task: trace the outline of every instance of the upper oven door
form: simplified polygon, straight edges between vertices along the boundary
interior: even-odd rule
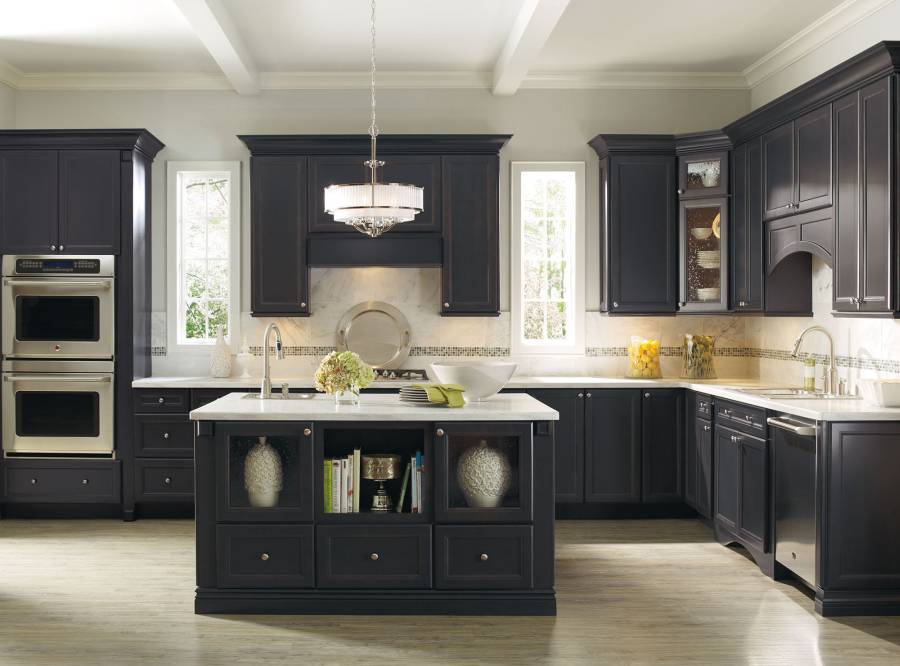
[[[114,354],[114,280],[110,277],[43,276],[39,277],[4,277],[2,284],[2,310],[3,314],[2,353],[7,358],[104,359],[112,359]]]

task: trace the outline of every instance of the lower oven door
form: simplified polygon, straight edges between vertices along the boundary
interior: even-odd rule
[[[26,373],[4,372],[2,386],[2,445],[5,454],[54,454],[59,455],[112,454],[114,448],[113,415],[114,377],[113,373]]]

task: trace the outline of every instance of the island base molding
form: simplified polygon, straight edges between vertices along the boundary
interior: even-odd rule
[[[195,614],[299,614],[334,615],[497,615],[520,616],[556,616],[556,598],[554,591],[536,591],[480,594],[476,592],[447,592],[403,591],[393,590],[389,592],[347,591],[322,592],[318,591],[223,590],[197,588],[195,602]]]
[[[817,612],[824,617],[857,616],[861,615],[876,616],[895,616],[900,615],[900,590],[885,592],[861,591],[825,591],[818,589],[815,594],[815,607]]]

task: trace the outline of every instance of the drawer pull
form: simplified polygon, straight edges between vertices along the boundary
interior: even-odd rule
[[[268,561],[270,559],[270,555],[269,554],[264,552],[260,556],[260,560],[264,561]]]
[[[445,433],[445,432],[443,429],[439,428],[436,431],[436,436],[440,437],[444,437]]]
[[[708,431],[707,432],[711,430],[711,426],[709,425],[704,425],[703,427],[704,431]]]
[[[652,395],[648,392],[645,392],[644,394],[644,398],[650,398],[651,396]]]
[[[309,428],[305,428],[303,432],[305,436],[309,437],[312,433],[312,430]]]
[[[168,440],[170,437],[170,433],[168,432],[164,432],[163,435],[163,439],[164,439]]]
[[[86,478],[84,479],[82,479],[81,484],[83,485],[87,485],[89,484],[89,480]]]
[[[171,485],[172,480],[171,477],[165,477],[164,480],[164,484],[167,485]]]
[[[369,556],[370,560],[374,561],[378,561],[379,559],[379,554],[377,553],[371,553]]]
[[[483,562],[490,560],[488,554],[484,553],[483,552],[480,556],[480,560]]]
[[[157,401],[160,404],[164,404],[165,402],[165,398],[163,397],[159,397]]]
[[[739,443],[742,441],[742,437],[734,435],[730,435],[730,439],[732,443]]]
[[[30,480],[30,484],[32,485],[36,485],[37,483],[37,479],[35,478],[31,478]]]
[[[577,396],[577,398],[582,399],[584,396],[584,394],[582,393],[578,393]]]
[[[592,395],[589,391],[588,393],[586,393],[585,397],[589,399],[593,396]]]
[[[700,401],[699,406],[702,409],[706,409],[708,406],[709,405],[705,402],[701,402]]]

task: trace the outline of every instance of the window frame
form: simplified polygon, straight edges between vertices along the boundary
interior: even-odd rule
[[[186,353],[208,354],[215,342],[214,338],[203,342],[189,343],[179,342],[180,297],[179,286],[182,263],[179,248],[180,219],[178,206],[179,188],[179,173],[227,173],[230,180],[229,225],[229,283],[229,303],[228,307],[229,325],[226,340],[233,353],[238,353],[240,344],[241,284],[241,161],[168,161],[166,165],[167,173],[166,261],[167,297],[167,347],[170,353],[174,351]]]
[[[581,355],[585,353],[585,189],[585,161],[512,161],[510,187],[511,194],[510,207],[511,231],[510,264],[511,286],[511,307],[510,318],[511,350],[513,354],[538,354]],[[573,277],[573,320],[574,336],[569,343],[526,343],[523,338],[522,258],[521,253],[522,234],[521,177],[524,172],[544,172],[549,171],[575,172],[575,269]]]

